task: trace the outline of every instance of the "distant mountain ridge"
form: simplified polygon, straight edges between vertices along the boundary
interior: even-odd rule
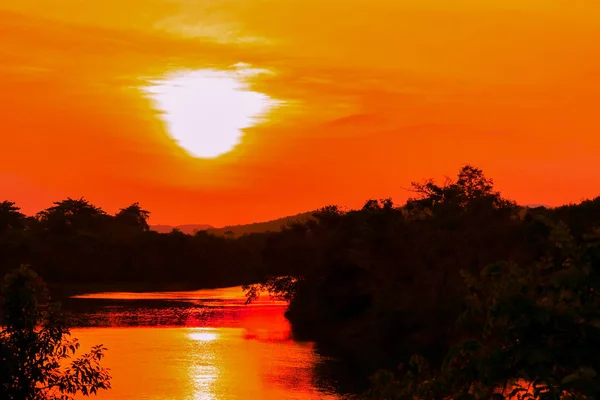
[[[553,208],[544,204],[539,204],[535,203],[537,204],[527,204],[523,207],[530,208],[541,208],[539,207],[548,208]]]
[[[281,231],[282,226],[286,226],[295,223],[302,223],[312,218],[314,211],[311,211],[268,221],[241,225],[227,226],[220,228],[211,228],[207,230],[207,232],[218,236],[229,235],[236,237],[241,236],[245,234],[267,232],[269,231],[274,232]]]
[[[173,226],[169,225],[151,225],[150,229],[160,233],[170,233],[173,229],[177,229],[184,233],[189,234],[193,234],[197,231],[201,230],[205,230],[213,228],[213,226],[205,224],[186,224],[182,225]]]
[[[248,224],[235,225],[218,228],[205,224],[188,224],[175,226],[167,225],[154,225],[149,228],[160,233],[168,233],[175,229],[187,234],[194,234],[198,231],[206,231],[211,234],[219,236],[226,236],[238,237],[245,234],[266,232],[270,231],[275,232],[281,230],[282,226],[286,226],[292,223],[300,222],[301,223],[311,219],[314,211],[311,211],[290,216],[284,217],[273,220]]]

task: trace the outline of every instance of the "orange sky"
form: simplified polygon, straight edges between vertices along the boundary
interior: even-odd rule
[[[505,195],[522,203],[560,204],[600,195],[600,1],[594,0],[105,0],[98,2],[74,0],[0,0],[0,197],[15,201],[29,214],[49,206],[53,200],[83,196],[110,212],[137,200],[152,212],[152,224],[210,223],[216,226],[272,219],[334,203],[354,208],[370,197],[391,197],[403,202],[409,181],[454,174],[464,162],[483,168]],[[171,139],[150,103],[139,91],[146,80],[180,68],[225,68],[240,61],[274,72],[254,79],[253,89],[285,102],[265,124],[247,130],[242,143],[232,152],[213,161],[191,158]]]

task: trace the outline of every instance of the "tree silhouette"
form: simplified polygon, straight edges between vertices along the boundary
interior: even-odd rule
[[[0,202],[0,235],[4,234],[10,230],[19,230],[24,228],[26,223],[26,216],[20,212],[20,208],[16,206],[14,202],[6,201]]]
[[[407,208],[428,209],[435,212],[436,209],[444,209],[451,208],[453,212],[458,212],[459,209],[464,209],[473,204],[485,202],[494,208],[510,208],[515,206],[514,203],[502,198],[501,194],[493,188],[493,180],[485,176],[482,170],[470,165],[465,165],[459,172],[455,182],[448,177],[443,185],[436,184],[433,180],[428,180],[423,183],[412,182],[412,189],[418,196],[407,201]]]
[[[98,390],[110,388],[110,378],[106,369],[100,366],[100,362],[106,349],[101,345],[93,347],[90,352],[66,364],[79,347],[76,339],[70,338],[69,330],[62,320],[56,304],[50,303],[48,292],[44,282],[33,272],[24,266],[6,276],[0,299],[0,351],[2,359],[0,366],[0,398],[10,400],[68,400],[78,393],[85,395],[95,394]]]
[[[142,209],[138,202],[136,202],[129,206],[120,210],[115,216],[115,220],[119,223],[130,227],[136,228],[142,231],[149,231],[150,227],[148,223],[150,212],[146,210]]]
[[[495,196],[500,194],[494,191],[493,180],[485,176],[482,170],[470,165],[466,165],[460,170],[456,184],[461,191],[462,196],[467,200],[471,200],[488,196]]]
[[[102,222],[107,214],[101,209],[93,205],[83,198],[77,199],[68,198],[59,202],[55,202],[53,206],[45,210],[38,213],[37,217],[40,224],[44,229],[51,230],[64,231],[87,230],[97,228]]]

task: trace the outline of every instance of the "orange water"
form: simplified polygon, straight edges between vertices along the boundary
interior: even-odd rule
[[[190,292],[186,295],[138,294],[95,296],[109,298],[116,301],[107,306],[94,306],[95,315],[101,314],[102,326],[96,326],[72,329],[72,334],[79,339],[83,350],[95,344],[103,344],[109,349],[104,364],[112,370],[112,390],[99,393],[97,399],[113,400],[122,399],[158,400],[193,399],[199,400],[252,399],[276,400],[337,399],[330,390],[316,383],[314,368],[322,360],[310,343],[299,343],[291,340],[289,324],[283,315],[286,306],[275,303],[247,307],[240,304],[237,297],[221,291],[208,293]],[[179,299],[183,298],[194,299],[176,303],[176,307],[156,305],[140,307],[131,302],[116,299]],[[203,301],[224,300],[217,305]]]

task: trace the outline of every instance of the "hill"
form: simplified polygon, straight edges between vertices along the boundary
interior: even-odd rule
[[[553,208],[544,204],[527,204],[523,207],[528,208],[547,208],[545,209]]]
[[[186,234],[194,235],[196,231],[206,231],[211,234],[219,236],[226,236],[237,237],[252,233],[273,232],[281,231],[282,226],[286,226],[292,223],[301,223],[306,221],[312,217],[313,211],[312,211],[280,218],[273,220],[248,224],[236,225],[232,225],[218,228],[205,224],[189,224],[173,226],[169,225],[154,225],[149,228],[160,233],[170,233],[173,229],[177,229]]]
[[[228,235],[226,236],[238,237],[245,234],[267,232],[269,231],[274,232],[281,231],[282,226],[286,226],[293,223],[302,223],[312,218],[313,211],[302,213],[296,215],[290,216],[268,221],[242,225],[228,226],[220,228],[208,228],[206,232],[219,236]]]
[[[152,231],[153,230],[160,233],[170,233],[173,229],[177,229],[184,233],[189,234],[193,234],[197,231],[201,230],[205,230],[213,228],[211,225],[203,224],[186,224],[184,225],[173,226],[169,225],[154,225],[150,227]]]

